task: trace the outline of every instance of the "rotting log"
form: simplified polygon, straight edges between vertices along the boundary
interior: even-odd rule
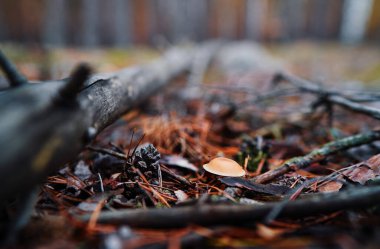
[[[0,203],[15,195],[25,193],[38,183],[41,183],[48,174],[74,159],[84,146],[89,142],[103,129],[114,121],[124,113],[137,105],[164,86],[176,76],[187,71],[191,66],[195,48],[176,47],[169,50],[158,59],[148,64],[125,69],[115,73],[101,74],[90,77],[89,67],[85,65],[79,66],[70,78],[56,81],[42,82],[35,84],[23,84],[24,80],[7,61],[2,60],[2,67],[13,87],[0,92],[0,183]]]

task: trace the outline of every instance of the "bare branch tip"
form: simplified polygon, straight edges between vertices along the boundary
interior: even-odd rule
[[[90,66],[86,63],[82,63],[77,66],[74,70],[67,82],[61,89],[59,93],[59,97],[62,99],[70,102],[75,100],[77,95],[83,87],[84,86],[92,71]]]
[[[18,87],[28,83],[28,80],[17,70],[16,66],[12,63],[11,62],[1,50],[0,51],[0,68],[2,69],[6,76],[9,81],[10,86],[13,87]]]

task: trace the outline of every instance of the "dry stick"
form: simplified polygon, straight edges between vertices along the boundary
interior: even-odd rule
[[[314,150],[308,154],[302,157],[296,157],[286,161],[283,165],[276,169],[267,172],[254,178],[255,183],[263,183],[268,182],[290,171],[293,171],[305,168],[311,165],[312,163],[317,162],[332,154],[354,147],[370,143],[377,140],[380,140],[380,131],[372,131],[370,132],[356,135],[337,140],[326,144],[320,148]]]
[[[111,150],[111,149],[104,148],[100,148],[92,146],[86,146],[85,148],[89,150],[97,152],[111,155],[119,159],[126,160],[128,160],[128,155],[126,155],[126,154]]]
[[[291,75],[283,73],[278,73],[274,79],[275,83],[282,80],[285,80],[292,84],[301,90],[311,93],[320,95],[324,95],[325,99],[330,102],[352,111],[364,114],[369,116],[375,119],[380,119],[380,109],[356,103],[354,98],[350,98],[340,94],[334,91],[328,91],[315,84],[310,81]]]
[[[183,227],[189,224],[208,225],[229,224],[242,225],[251,222],[260,222],[277,206],[276,202],[259,206],[237,205],[201,205],[186,207],[176,207],[168,209],[137,209],[109,212],[111,211],[102,212],[98,218],[98,223],[122,225],[128,225],[134,227],[165,228]],[[379,204],[380,200],[380,186],[363,187],[331,194],[319,194],[309,199],[296,200],[288,203],[284,206],[278,218],[300,218],[312,215],[335,212],[341,210],[363,209]],[[85,215],[80,217],[81,220],[86,221],[90,220],[90,215]]]

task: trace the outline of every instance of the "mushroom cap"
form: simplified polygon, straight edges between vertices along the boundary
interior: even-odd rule
[[[226,158],[222,157],[218,157],[211,160],[208,164],[204,164],[203,167],[206,171],[214,174],[222,176],[239,177],[244,176],[246,172],[245,171],[238,163],[233,160]]]

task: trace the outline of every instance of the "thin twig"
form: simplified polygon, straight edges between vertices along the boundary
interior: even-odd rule
[[[255,183],[263,183],[268,182],[290,171],[293,171],[305,168],[311,165],[312,163],[317,162],[325,158],[330,155],[347,149],[365,144],[367,144],[380,139],[380,131],[372,131],[370,132],[347,137],[342,139],[331,142],[326,144],[320,148],[314,150],[308,154],[302,157],[296,157],[286,161],[283,165],[276,169],[268,171],[265,173],[254,178]]]
[[[129,157],[125,154],[114,151],[110,149],[94,147],[92,146],[86,146],[86,149],[93,151],[102,153],[111,155],[115,157],[123,160],[127,160],[128,158]]]
[[[165,166],[163,165],[161,165],[161,171],[167,175],[168,176],[181,183],[186,185],[190,187],[193,187],[193,184],[185,178],[181,176],[176,174]]]
[[[358,103],[362,101],[362,99],[355,100],[355,97],[351,97],[343,95],[335,91],[327,90],[316,84],[310,81],[291,75],[283,73],[279,73],[281,74],[277,74],[274,80],[275,82],[285,80],[292,84],[301,90],[314,94],[320,95],[324,97],[324,100],[342,107],[349,110],[367,115],[375,119],[380,120],[380,109]]]
[[[17,87],[28,83],[28,81],[17,69],[6,57],[2,52],[0,49],[0,66],[9,81],[11,87]]]
[[[98,175],[98,176],[100,183],[101,192],[104,192],[104,187],[101,175],[100,174],[99,172]]]
[[[155,197],[156,197],[164,204],[168,207],[170,208],[171,207],[169,203],[167,202],[165,198],[162,197],[160,193],[153,188],[142,173],[141,172],[140,170],[134,167],[133,168],[134,172],[138,174],[141,179],[148,185],[148,187],[152,192]]]

